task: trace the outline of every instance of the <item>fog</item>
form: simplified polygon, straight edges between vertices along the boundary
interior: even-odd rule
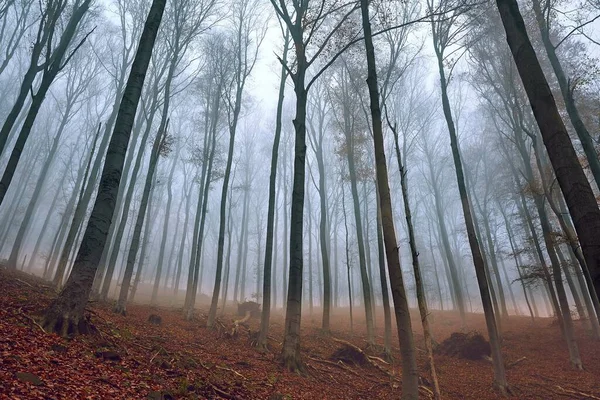
[[[374,138],[360,4],[349,1],[310,2],[301,23],[296,22],[297,2],[225,0],[168,0],[137,105],[127,134],[126,150],[118,178],[103,175],[104,160],[115,155],[111,135],[123,126],[129,74],[152,2],[142,0],[64,1],[0,0],[0,120],[3,124],[1,153],[0,258],[5,265],[44,278],[60,292],[79,260],[93,266],[95,278],[89,290],[92,300],[117,301],[117,309],[125,314],[127,302],[183,308],[185,318],[193,318],[195,308],[222,315],[226,307],[250,301],[264,305],[265,270],[270,271],[270,308],[289,317],[288,301],[300,302],[303,315],[318,319],[332,309],[337,317],[353,309],[361,324],[369,324],[371,307],[381,324],[383,306],[398,308],[389,255],[397,251],[410,313],[420,313],[414,262],[417,254],[426,308],[430,310],[459,312],[464,326],[466,313],[485,313],[473,257],[473,239],[483,256],[486,283],[498,323],[516,315],[534,319],[547,317],[591,319],[590,326],[599,335],[592,282],[598,270],[584,268],[582,234],[553,157],[543,145],[548,143],[505,37],[506,31],[495,4],[440,0],[372,1],[370,6],[384,149],[397,247],[390,249],[379,197]],[[597,4],[588,1],[575,13],[572,4],[555,4],[541,26],[530,2],[520,4],[526,28],[591,191],[598,195],[598,131]],[[112,215],[111,221],[98,219],[98,235],[84,245],[95,205]],[[271,174],[275,173],[272,243],[267,244]],[[306,121],[299,119],[298,93],[306,94]],[[103,197],[102,184],[118,187],[114,198]],[[465,191],[462,202],[457,177],[457,156]],[[475,229],[470,243],[465,204]],[[545,46],[546,35],[553,46],[552,55]],[[300,270],[301,285],[292,286],[293,281]],[[458,141],[453,153],[452,134]]]

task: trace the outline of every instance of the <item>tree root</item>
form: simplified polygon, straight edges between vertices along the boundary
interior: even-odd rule
[[[39,328],[42,332],[47,333],[45,329],[33,318],[22,312],[22,308],[17,309],[17,313],[29,320],[31,322]]]
[[[45,332],[50,333],[55,333],[64,338],[69,338],[81,334],[88,334],[96,330],[94,326],[90,323],[89,318],[84,316],[80,317],[72,315],[60,313],[61,312],[48,311],[45,316],[44,316],[40,325]]]

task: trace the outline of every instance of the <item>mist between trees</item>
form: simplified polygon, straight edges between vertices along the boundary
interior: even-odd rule
[[[318,314],[324,333],[330,332],[331,310],[346,308],[351,323],[357,312],[365,313],[367,344],[375,346],[375,324],[385,324],[384,350],[390,354],[394,317],[402,355],[402,398],[418,398],[418,376],[410,313],[421,313],[435,397],[439,397],[428,318],[430,310],[455,310],[468,330],[467,313],[485,313],[497,390],[509,394],[500,345],[503,328],[513,316],[555,317],[574,368],[583,369],[572,319],[581,319],[593,337],[600,340],[600,212],[596,198],[600,181],[597,60],[599,4],[590,0],[571,13],[574,4],[535,0],[518,5],[515,0],[471,2],[464,0],[353,1],[133,0],[0,0],[0,246],[2,265],[44,277],[58,292],[40,324],[47,330],[66,336],[87,332],[83,315],[88,299],[116,301],[114,311],[126,315],[129,302],[176,307],[188,321],[200,307],[208,307],[209,328],[228,305],[254,300],[263,308],[258,346],[266,350],[271,309],[285,312],[285,333],[280,362],[290,370],[303,372],[301,317]],[[384,321],[375,320],[378,309],[384,309]]]

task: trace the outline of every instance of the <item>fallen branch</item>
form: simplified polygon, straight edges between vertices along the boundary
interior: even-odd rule
[[[353,349],[364,356],[364,358],[370,365],[379,370],[383,373],[393,378],[396,378],[394,374],[391,373],[371,360],[371,357],[365,354],[363,350],[349,342],[340,339],[332,338],[334,341],[349,347]]]
[[[209,382],[207,382],[210,387],[219,395],[227,399],[234,400],[238,398],[224,391],[213,384]]]
[[[368,358],[372,360],[376,360],[384,364],[389,365],[389,363],[381,358],[380,357],[372,356],[368,356]]]
[[[160,350],[156,352],[151,358],[149,362],[149,364],[152,364],[152,362],[155,358],[160,352]]]
[[[17,278],[15,278],[15,280],[32,288],[34,287],[33,285],[25,281],[21,280]]]
[[[432,391],[428,388],[426,386],[420,385],[419,388],[421,390],[425,393],[428,398],[433,399],[434,397],[434,395]]]
[[[241,377],[242,379],[247,380],[247,378],[243,376],[243,375],[236,371],[230,368],[222,367],[218,365],[215,365],[216,368],[222,370],[224,370],[232,372],[237,375]]]
[[[561,387],[557,385],[556,387],[560,390],[566,393],[573,395],[577,395],[578,397],[585,398],[589,399],[600,400],[600,397],[598,397],[594,395],[573,390],[566,389]]]
[[[334,366],[341,369],[351,373],[358,377],[361,377],[358,373],[354,371],[341,362],[337,363],[331,361],[320,359],[315,358],[308,356],[309,359],[313,361],[325,364]]]
[[[506,367],[509,368],[511,368],[517,365],[527,359],[527,357],[522,357],[517,360],[508,364]]]

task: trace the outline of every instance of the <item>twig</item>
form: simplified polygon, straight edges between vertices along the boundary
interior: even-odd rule
[[[152,364],[152,362],[155,358],[160,352],[162,350],[158,350],[151,358],[149,362],[149,364]]]
[[[359,374],[343,364],[342,362],[336,363],[331,361],[319,359],[308,356],[309,359],[313,361],[330,365],[332,365],[338,368],[342,369],[355,375],[358,377],[362,377]]]
[[[596,400],[600,400],[600,397],[594,396],[594,395],[581,392],[573,390],[569,390],[557,385],[556,387],[563,392],[579,396],[583,398],[593,399]]]
[[[368,356],[369,359],[376,360],[384,364],[389,365],[389,363],[381,358],[380,357],[372,356]]]
[[[511,368],[522,362],[528,358],[526,357],[521,357],[521,358],[515,361],[508,364],[507,367],[507,368]]]
[[[216,365],[215,367],[218,369],[224,370],[232,372],[237,375],[241,377],[242,379],[247,380],[247,378],[243,376],[243,375],[236,371],[230,368],[223,367]]]
[[[207,382],[210,387],[218,394],[223,397],[227,399],[234,400],[238,398],[220,389],[216,386],[213,384],[209,382]]]
[[[434,398],[434,395],[432,391],[428,388],[426,386],[420,385],[419,388],[420,390],[424,391],[429,398]]]
[[[27,282],[17,278],[15,278],[15,280],[28,286],[33,288],[34,286],[31,284]]]

